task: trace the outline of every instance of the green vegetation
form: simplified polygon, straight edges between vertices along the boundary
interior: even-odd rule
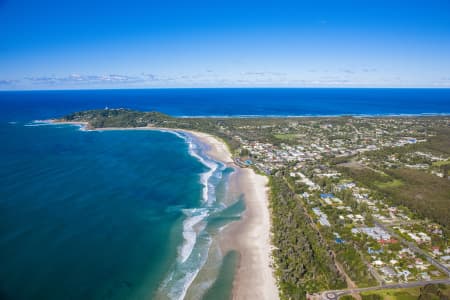
[[[161,125],[166,123],[172,118],[161,113],[155,112],[141,112],[124,109],[107,109],[103,110],[94,110],[74,113],[64,117],[64,120],[69,121],[80,121],[89,122],[89,125],[94,128],[117,127],[143,127],[149,125]]]
[[[394,179],[394,180],[387,182],[376,182],[374,183],[378,188],[382,190],[393,189],[401,187],[403,184],[403,182],[402,181],[398,179]]]
[[[228,146],[233,153],[240,146],[236,141],[230,138],[230,135],[225,132],[222,128],[223,119],[201,118],[176,118],[157,112],[142,112],[125,109],[106,109],[104,110],[93,110],[73,113],[62,118],[61,121],[88,122],[90,128],[105,128],[109,127],[120,128],[155,127],[194,130],[213,134],[222,139]]]
[[[272,212],[273,234],[273,242],[275,247],[274,256],[277,268],[276,272],[279,282],[282,298],[287,299],[305,299],[306,292],[313,293],[321,290],[342,288],[345,287],[345,283],[340,273],[337,269],[334,263],[334,259],[330,254],[330,249],[327,247],[320,234],[314,227],[300,202],[295,197],[295,196],[282,176],[272,176],[270,180],[271,193],[270,198],[270,205]]]
[[[433,162],[433,166],[440,167],[450,165],[450,160],[444,160],[446,161],[441,161]]]
[[[60,121],[87,122],[90,128],[116,127],[120,128],[147,127],[180,129],[199,131],[215,135],[226,143],[234,156],[253,160],[252,168],[259,173],[270,174],[270,205],[271,209],[275,268],[282,299],[305,299],[307,293],[344,288],[347,280],[350,286],[354,283],[359,287],[378,285],[366,265],[372,260],[368,256],[368,248],[385,251],[382,257],[386,260],[396,259],[401,243],[382,245],[364,235],[354,235],[351,230],[357,226],[374,226],[376,219],[374,207],[385,217],[389,217],[387,205],[395,206],[405,214],[402,219],[412,218],[411,224],[401,226],[416,232],[430,232],[431,228],[424,227],[428,220],[417,220],[417,216],[430,219],[439,224],[437,233],[432,235],[431,245],[446,249],[448,244],[447,238],[450,228],[450,181],[446,177],[450,172],[450,117],[394,118],[354,118],[350,117],[298,118],[177,118],[156,112],[141,112],[125,109],[106,109],[81,112],[64,117]],[[388,290],[362,294],[363,299],[424,299],[433,299],[435,292],[417,290]],[[333,193],[343,204],[328,204],[320,199],[320,193]],[[330,226],[324,225],[312,208],[318,208],[328,219]],[[341,187],[343,183],[356,182],[356,188]],[[402,269],[411,262],[399,262]],[[212,289],[220,289],[220,281]],[[351,215],[359,215],[358,220],[352,219]],[[228,276],[221,281],[230,283]],[[361,197],[374,201],[361,201]]]
[[[421,143],[413,146],[413,150],[428,151],[437,154],[444,154],[450,157],[450,139],[448,138],[450,135],[450,128],[436,128],[436,134],[428,139],[426,143]]]
[[[389,174],[394,178],[400,178],[404,183],[404,186],[382,190],[387,193],[395,204],[399,205],[403,205],[410,208],[414,213],[434,220],[447,228],[450,228],[450,220],[448,217],[450,214],[450,182],[449,180],[416,170],[408,169],[400,169],[396,170],[389,170]]]
[[[450,287],[447,285],[428,284],[422,287],[407,288],[401,289],[389,289],[374,291],[364,292],[360,294],[363,300],[425,300],[430,300],[434,299],[439,300],[448,300],[450,295]]]
[[[412,288],[410,289],[398,289],[386,290],[371,292],[363,293],[361,294],[362,298],[362,300],[417,300],[420,294],[419,288]]]
[[[353,244],[347,243],[339,244],[334,247],[336,255],[344,268],[346,273],[352,278],[359,287],[364,287],[373,286],[377,284],[376,280],[371,276],[359,253],[355,248]]]
[[[435,221],[443,226],[448,230],[450,227],[450,220],[448,217],[450,214],[450,181],[418,170],[410,169],[393,169],[385,170],[386,176],[367,168],[350,168],[341,166],[339,170],[359,183],[382,194],[394,204],[408,207],[411,211],[420,216],[428,218]]]
[[[297,135],[295,134],[274,134],[274,137],[281,140],[295,140],[297,137]]]

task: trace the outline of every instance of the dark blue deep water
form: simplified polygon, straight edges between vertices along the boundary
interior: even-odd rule
[[[197,207],[201,198],[201,187],[198,176],[206,168],[188,154],[187,144],[181,139],[172,134],[156,132],[84,132],[72,126],[25,126],[21,124],[1,124],[0,132],[0,299],[144,299],[154,291],[177,256],[177,248],[182,242],[182,209]]]
[[[1,106],[0,119],[11,121],[25,118],[48,118],[80,110],[109,107],[114,108],[124,107],[146,111],[155,110],[175,116],[238,116],[253,115],[258,116],[277,115],[284,116],[325,115],[337,115],[350,114],[354,115],[379,114],[429,114],[450,113],[450,89],[154,89],[142,90],[104,90],[60,91],[0,92],[0,100]]]
[[[75,111],[106,107],[115,108],[124,107],[147,111],[154,110],[177,116],[314,115],[371,114],[441,114],[450,112],[450,89],[176,89],[172,90],[131,90],[0,92],[0,299],[147,299],[157,295],[168,295],[173,299],[181,296],[205,257],[205,249],[211,242],[208,225],[205,232],[197,232],[194,227],[220,211],[214,192],[228,172],[221,165],[192,155],[192,141],[169,133],[136,131],[94,132],[82,131],[74,126],[50,125],[34,122],[32,120],[54,118]],[[209,177],[208,200],[204,196],[205,191],[202,182],[207,172]],[[197,243],[193,247],[187,241]]]

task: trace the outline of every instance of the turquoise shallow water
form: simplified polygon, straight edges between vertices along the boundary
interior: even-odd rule
[[[220,199],[226,192],[226,178],[230,171],[202,157],[202,147],[169,133],[136,131],[98,132],[83,132],[72,126],[53,126],[29,123],[33,120],[59,117],[75,111],[90,109],[127,107],[142,110],[156,110],[176,116],[323,115],[445,114],[450,112],[450,89],[175,89],[171,90],[117,90],[0,92],[0,299],[118,299],[179,298],[183,296],[190,281],[205,262],[209,246],[220,227],[237,218],[245,208],[242,199],[226,210]],[[209,284],[203,292],[209,300],[229,297],[237,254],[224,254],[224,264],[217,260],[218,280]],[[208,190],[202,184],[208,175]]]
[[[209,234],[197,228],[203,219],[194,217],[220,209],[220,205],[214,202],[214,184],[221,183],[223,170],[219,167],[210,179],[209,195],[211,203],[203,202],[204,189],[200,181],[208,168],[195,157],[185,140],[170,133],[137,131],[84,132],[73,126],[51,126],[19,123],[0,125],[0,259],[0,299],[148,299],[149,295],[154,295],[162,282],[169,281],[172,288],[165,290],[179,296],[185,281],[173,282],[168,276],[172,273],[179,277],[185,271],[195,271],[201,261]],[[196,245],[190,248],[186,240],[190,228]],[[184,269],[180,269],[181,251],[188,255]],[[193,227],[188,227],[187,220],[192,220]]]

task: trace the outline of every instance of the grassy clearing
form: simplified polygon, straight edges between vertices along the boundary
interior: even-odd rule
[[[397,289],[391,289],[376,291],[367,292],[361,293],[362,299],[365,300],[373,299],[394,300],[417,300],[420,294],[420,289],[418,286],[417,288]]]
[[[398,179],[394,179],[394,180],[386,182],[375,182],[375,185],[380,189],[392,189],[401,187],[403,184],[403,182],[402,181]]]
[[[436,167],[442,167],[440,166],[450,165],[450,159],[446,159],[448,160],[442,161],[433,162],[433,164],[432,165]]]
[[[450,285],[444,285],[440,284],[436,285],[427,285],[423,287],[419,287],[398,289],[389,289],[374,291],[360,293],[363,300],[413,300],[419,299],[420,295],[424,299],[434,299],[438,300],[447,298],[439,298],[442,297],[449,297],[450,291]]]

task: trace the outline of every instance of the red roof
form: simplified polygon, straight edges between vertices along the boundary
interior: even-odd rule
[[[379,240],[379,243],[384,244],[394,244],[398,242],[397,240],[393,239],[389,239],[385,240]]]

